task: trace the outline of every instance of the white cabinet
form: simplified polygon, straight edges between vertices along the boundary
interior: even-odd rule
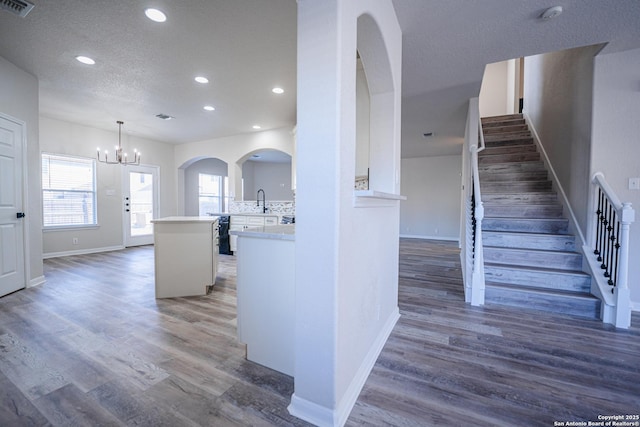
[[[206,295],[208,287],[214,285],[217,273],[218,257],[218,217],[169,217],[151,221],[154,225],[155,281],[156,298],[164,298],[202,295]]]
[[[275,215],[263,215],[258,214],[254,215],[231,215],[230,222],[229,231],[241,231],[251,227],[255,227],[275,225],[279,224],[279,218]],[[237,252],[237,235],[230,235],[230,251]]]

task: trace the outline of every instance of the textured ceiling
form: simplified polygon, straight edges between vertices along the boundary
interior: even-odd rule
[[[296,123],[296,0],[47,0],[33,0],[37,5],[24,20],[0,10],[0,55],[40,79],[40,107],[42,115],[116,131],[116,119],[125,121],[123,132],[171,143],[184,143],[254,131],[251,126],[258,123],[265,129],[292,126]],[[485,64],[518,57],[593,44],[608,43],[603,53],[640,47],[640,0],[393,0],[403,33],[402,157],[456,154],[460,152],[468,99],[478,95]],[[151,6],[164,10],[169,19],[163,25],[148,20],[142,11]],[[545,22],[537,18],[543,10],[558,4],[565,9],[560,17]],[[95,58],[98,64],[90,68],[73,60],[80,53]],[[203,87],[192,80],[197,75],[205,75],[212,81]],[[165,122],[154,117],[159,112],[177,117]],[[278,97],[270,91],[276,84],[287,91]],[[214,113],[202,110],[205,103],[216,106]],[[427,131],[435,133],[430,139],[421,137]]]
[[[403,34],[403,54],[402,157],[413,157],[460,153],[466,119],[468,99],[478,96],[485,65],[509,59],[589,45],[608,43],[602,53],[640,48],[640,1],[633,0],[393,0]],[[538,18],[545,9],[559,4],[565,10],[559,17],[545,21]],[[433,132],[434,136],[426,139],[422,136],[426,132]]]
[[[23,19],[0,10],[0,56],[38,77],[40,84],[40,110],[43,115],[105,129],[117,130],[116,120],[124,120],[123,132],[171,143],[184,143],[254,131],[251,126],[258,123],[264,129],[293,126],[296,120],[296,0],[200,0],[178,1],[164,0],[142,1],[120,0],[32,0],[37,6]],[[145,17],[144,10],[151,6],[164,10],[168,18],[165,23],[155,23]],[[81,65],[74,58],[78,55],[85,55],[96,59],[96,66]],[[193,81],[196,74],[209,77],[210,84],[201,85]],[[158,112],[174,116],[176,120],[164,121],[155,117]],[[275,85],[286,89],[283,95],[275,95],[270,91]],[[217,109],[211,113],[202,109],[207,103]]]

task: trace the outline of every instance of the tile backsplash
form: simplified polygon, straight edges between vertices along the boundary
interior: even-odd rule
[[[267,201],[266,205],[268,209],[267,213],[281,215],[295,215],[295,201]],[[263,213],[263,207],[261,203],[259,207],[256,201],[231,201],[229,207],[229,213]]]

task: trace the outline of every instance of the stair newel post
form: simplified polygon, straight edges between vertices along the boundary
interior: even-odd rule
[[[629,247],[629,237],[630,225],[635,219],[635,213],[630,202],[622,203],[622,209],[620,222],[621,226],[621,242],[619,264],[619,277],[617,278],[616,295],[616,303],[615,326],[623,328],[629,328],[631,319],[630,300],[630,291],[628,285],[628,269]]]

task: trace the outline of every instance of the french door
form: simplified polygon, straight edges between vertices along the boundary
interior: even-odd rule
[[[0,297],[26,287],[25,254],[24,250],[25,244],[23,201],[23,170],[24,166],[23,151],[24,125],[0,114]]]
[[[124,243],[126,247],[153,244],[153,225],[151,221],[158,216],[158,184],[159,168],[155,166],[130,166],[122,167],[123,173],[123,209]]]

